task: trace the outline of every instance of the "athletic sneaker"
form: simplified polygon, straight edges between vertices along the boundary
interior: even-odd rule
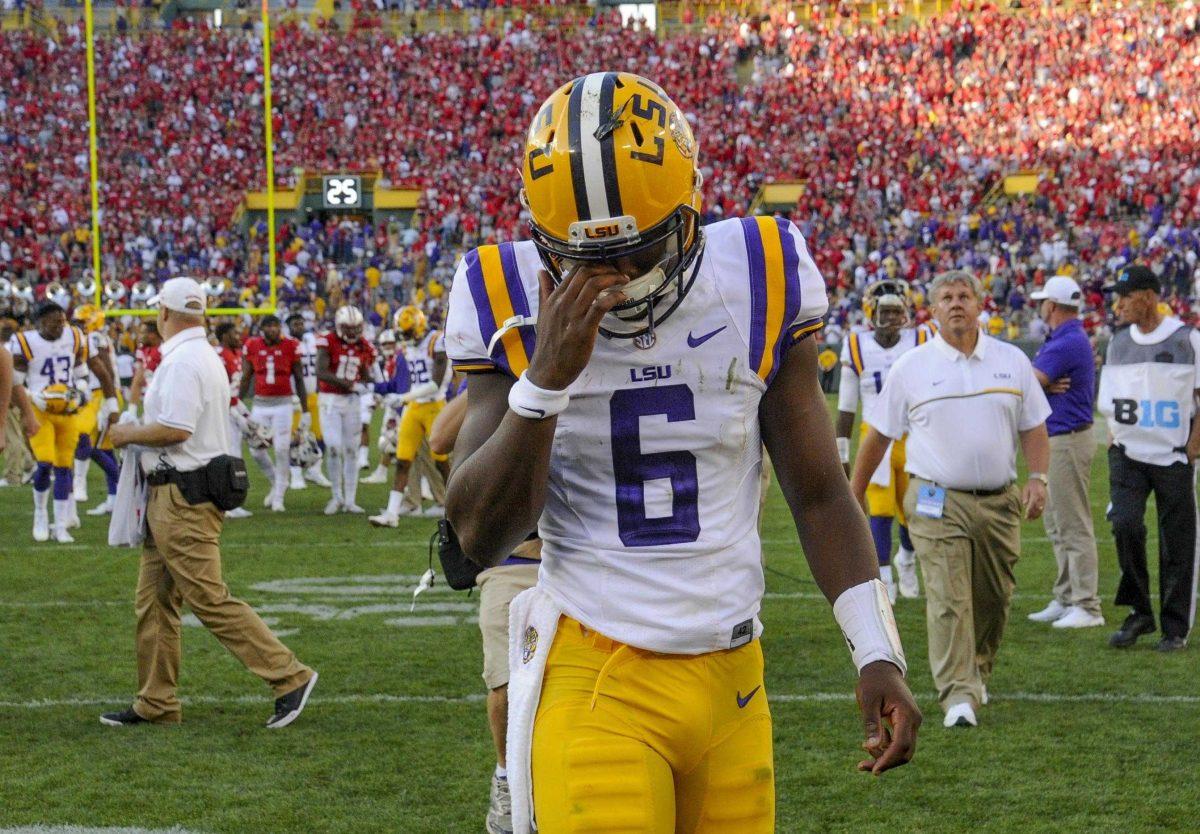
[[[275,713],[266,723],[266,727],[273,729],[285,727],[294,721],[304,709],[310,694],[318,679],[318,674],[314,671],[311,678],[303,685],[298,688],[275,700]]]
[[[372,526],[379,527],[386,527],[395,528],[399,526],[398,523],[399,517],[385,510],[378,515],[370,516],[368,520]]]
[[[1052,623],[1066,614],[1068,610],[1068,606],[1064,606],[1056,599],[1052,599],[1048,605],[1042,610],[1027,616],[1029,620],[1036,622]]]
[[[1051,627],[1059,629],[1096,627],[1105,625],[1105,618],[1099,614],[1094,614],[1079,606],[1070,606],[1062,616],[1054,621]]]
[[[99,719],[102,724],[109,726],[131,726],[143,723],[152,723],[142,717],[131,707],[119,712],[111,712],[102,714]]]
[[[920,592],[915,553],[901,549],[897,553],[893,559],[898,578],[898,586],[899,596],[905,598],[917,598]]]
[[[511,797],[509,785],[507,778],[501,778],[493,773],[490,798],[490,803],[485,825],[488,834],[513,834],[513,829],[511,807]]]
[[[330,516],[337,514],[342,509],[342,501],[338,498],[332,498],[325,506],[323,511],[325,515]]]
[[[944,717],[943,725],[945,728],[968,727],[974,727],[978,726],[978,721],[973,708],[970,704],[965,702],[951,706]]]

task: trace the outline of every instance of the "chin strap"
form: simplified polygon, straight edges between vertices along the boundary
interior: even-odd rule
[[[514,315],[503,322],[493,335],[488,344],[487,348],[488,356],[490,357],[496,345],[506,333],[524,326],[536,326],[537,322],[537,318],[518,315]]]

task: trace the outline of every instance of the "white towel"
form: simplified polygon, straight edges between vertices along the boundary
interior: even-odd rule
[[[139,454],[144,448],[131,444],[122,449],[120,474],[108,531],[108,546],[140,547],[144,539],[146,528],[146,510],[148,498],[148,484],[140,465]]]
[[[513,834],[530,834],[537,829],[533,816],[533,787],[531,769],[531,752],[533,728],[541,693],[546,661],[554,638],[561,613],[558,606],[537,585],[519,594],[511,603],[509,623],[509,665],[507,751],[507,768],[512,805]]]
[[[871,476],[870,484],[886,488],[892,485],[892,459],[893,444],[889,442],[884,455],[880,463]]]

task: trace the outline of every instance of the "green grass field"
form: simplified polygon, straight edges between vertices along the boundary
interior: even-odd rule
[[[276,733],[262,727],[272,708],[270,693],[194,621],[184,630],[184,724],[174,727],[106,728],[96,721],[100,711],[127,706],[135,689],[132,601],[138,554],[104,547],[106,525],[87,517],[74,546],[32,543],[29,487],[0,489],[0,827],[70,825],[207,832],[482,832],[493,755],[484,712],[475,598],[436,587],[410,609],[412,587],[426,566],[431,520],[407,520],[399,531],[372,530],[362,517],[320,515],[327,493],[315,487],[289,495],[286,516],[263,511],[261,478],[250,495],[253,518],[226,524],[223,567],[232,592],[252,603],[321,679],[306,712],[294,726]],[[944,731],[928,671],[922,600],[900,600],[897,613],[910,664],[910,682],[927,717],[915,763],[877,779],[854,772],[862,730],[853,700],[854,671],[828,607],[809,578],[789,515],[775,490],[764,530],[769,592],[764,607],[767,684],[774,714],[779,831],[1197,831],[1200,788],[1194,757],[1200,737],[1200,678],[1194,650],[1163,656],[1150,639],[1124,654],[1106,648],[1109,628],[1060,633],[1025,619],[1047,601],[1055,564],[1040,522],[1027,525],[1010,625],[978,730]],[[1110,627],[1126,613],[1110,605],[1117,578],[1114,550],[1101,514],[1108,497],[1104,458],[1097,456],[1092,500],[1101,540],[1101,588]],[[386,486],[361,486],[359,502],[373,513],[385,500]],[[92,498],[104,489],[93,466]]]

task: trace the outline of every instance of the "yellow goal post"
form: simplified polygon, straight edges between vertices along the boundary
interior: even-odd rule
[[[274,176],[271,68],[270,18],[267,0],[261,0],[263,89],[263,121],[265,156],[267,205],[269,294],[267,306],[245,308],[239,307],[212,308],[208,310],[208,315],[269,315],[277,312],[277,282],[275,209],[276,205]],[[89,148],[89,184],[91,207],[91,250],[93,279],[95,287],[95,304],[103,309],[103,289],[105,285],[102,274],[99,220],[98,146],[97,137],[96,102],[95,42],[93,0],[85,0],[84,9],[85,21]],[[116,309],[113,314],[147,317],[157,315],[157,310],[146,308]]]

